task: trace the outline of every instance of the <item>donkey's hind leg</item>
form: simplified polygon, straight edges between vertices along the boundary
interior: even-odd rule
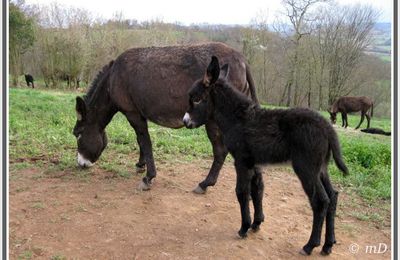
[[[212,145],[214,158],[212,165],[209,172],[207,176],[193,191],[194,193],[203,194],[205,193],[208,186],[213,186],[216,184],[219,174],[224,162],[227,155],[227,150],[222,140],[222,134],[217,125],[213,121],[209,121],[206,125],[206,129],[208,137]]]
[[[129,122],[134,129],[137,136],[137,140],[140,148],[140,155],[139,162],[135,165],[140,166],[146,163],[147,169],[146,176],[142,180],[142,181],[139,185],[139,190],[149,190],[150,188],[151,181],[156,175],[156,170],[152,150],[152,145],[150,137],[148,130],[147,120],[137,113],[131,112],[133,113],[125,113],[126,116]]]
[[[367,112],[366,114],[367,124],[367,128],[371,127],[370,126],[370,121],[371,117]]]
[[[358,129],[360,127],[364,120],[365,116],[365,112],[363,110],[361,113],[361,119],[358,125],[355,129]]]
[[[253,203],[254,209],[254,219],[252,224],[251,227],[253,231],[258,231],[259,229],[260,224],[264,221],[264,217],[262,205],[262,201],[263,197],[264,187],[261,170],[257,167],[254,167],[254,175],[251,181],[251,195]]]
[[[330,254],[332,250],[332,246],[336,243],[335,234],[335,230],[334,232],[335,226],[335,219],[336,209],[338,197],[338,191],[335,190],[332,185],[330,181],[326,167],[325,168],[324,172],[321,173],[321,180],[324,187],[329,197],[330,201],[326,217],[326,225],[325,242],[322,249],[321,254],[326,255]]]

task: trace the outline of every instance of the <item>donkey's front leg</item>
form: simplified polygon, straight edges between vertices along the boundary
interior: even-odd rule
[[[238,233],[241,238],[247,237],[247,232],[251,225],[251,219],[249,207],[249,199],[251,188],[251,180],[254,174],[254,170],[249,170],[245,165],[240,162],[235,161],[235,166],[237,175],[236,190],[236,194],[240,205],[242,222],[241,227]]]
[[[204,194],[206,191],[208,186],[214,186],[216,183],[221,169],[223,165],[228,152],[223,142],[222,134],[217,126],[214,121],[209,121],[206,125],[206,129],[208,137],[212,145],[214,158],[211,168],[207,176],[192,192],[199,194]]]
[[[140,156],[138,165],[144,167],[143,163],[145,163],[147,167],[146,175],[139,184],[138,189],[143,190],[149,190],[150,188],[151,181],[156,175],[156,169],[153,156],[152,149],[152,145],[150,137],[148,130],[147,120],[139,114],[134,112],[129,112],[131,113],[126,113],[126,116],[131,125],[135,130],[137,136],[137,140],[140,148]]]

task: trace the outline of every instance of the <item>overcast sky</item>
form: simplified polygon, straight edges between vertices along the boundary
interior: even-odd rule
[[[255,17],[262,11],[268,18],[268,22],[272,22],[282,6],[280,0],[198,0],[194,1],[186,0],[106,0],[97,1],[80,0],[26,0],[26,4],[48,4],[52,2],[56,2],[66,6],[72,6],[86,9],[96,16],[100,16],[107,19],[112,17],[116,12],[122,12],[125,19],[134,19],[141,21],[156,19],[160,19],[165,22],[179,22],[188,25],[195,23],[224,24],[249,24],[251,19]],[[353,4],[358,3],[371,5],[382,12],[378,22],[389,22],[392,20],[393,4],[393,0],[336,0],[341,4]]]

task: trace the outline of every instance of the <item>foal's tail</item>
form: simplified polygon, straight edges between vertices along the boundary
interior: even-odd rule
[[[257,104],[259,104],[258,98],[257,98],[255,86],[254,81],[251,74],[249,65],[247,63],[246,66],[246,78],[250,91],[252,100]]]
[[[332,152],[335,163],[339,170],[343,172],[344,175],[348,175],[348,169],[344,162],[342,158],[341,150],[337,135],[334,129],[331,129],[331,132],[329,138],[329,143],[330,149]]]

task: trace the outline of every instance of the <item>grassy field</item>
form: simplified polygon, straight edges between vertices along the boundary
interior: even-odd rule
[[[76,167],[76,141],[71,132],[76,120],[75,109],[75,93],[10,88],[9,128],[9,147],[11,167],[10,178],[12,178],[12,171],[28,167],[42,167],[48,175],[55,171],[66,170],[80,175],[84,175],[91,171],[83,171]],[[344,178],[334,165],[330,166],[331,175],[336,184],[342,186],[347,192],[355,192],[363,197],[367,202],[376,203],[383,201],[390,202],[391,190],[391,138],[386,136],[371,135],[352,130],[359,121],[359,115],[349,116],[349,128],[345,130],[341,128],[337,128],[345,159],[350,171],[350,175]],[[177,162],[212,157],[211,146],[206,136],[204,127],[192,130],[182,129],[173,130],[150,124],[150,134],[152,138],[156,163],[160,161]],[[107,132],[109,139],[109,145],[98,162],[99,167],[125,177],[130,177],[138,158],[138,148],[134,131],[122,114],[117,114],[107,128]],[[390,132],[391,126],[390,119],[372,118],[372,127],[378,127]],[[322,112],[323,116],[328,117],[328,113]]]

